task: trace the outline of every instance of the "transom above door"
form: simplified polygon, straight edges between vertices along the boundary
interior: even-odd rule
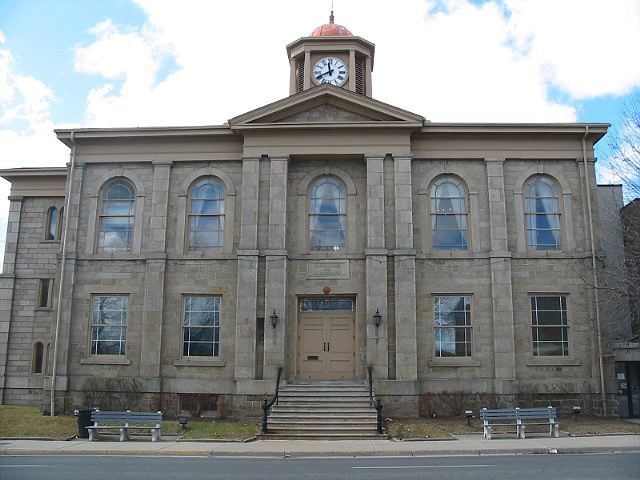
[[[355,311],[353,298],[337,297],[300,298],[298,321],[297,378],[302,379],[327,380],[346,380],[355,378]]]

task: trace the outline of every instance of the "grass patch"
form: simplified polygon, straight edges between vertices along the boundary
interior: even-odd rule
[[[436,419],[420,418],[414,419],[392,420],[385,423],[388,432],[392,437],[400,439],[417,438],[451,438],[453,433],[469,433],[482,432],[482,426],[478,430],[477,422],[473,422],[468,426],[465,418],[440,418]]]
[[[560,418],[560,430],[575,435],[602,434],[625,433],[633,433],[640,434],[640,424],[635,423],[620,419],[605,419],[597,417],[585,417],[579,418],[575,422],[572,417]]]
[[[38,407],[26,406],[18,406],[0,405],[0,437],[48,437],[58,439],[63,439],[77,434],[77,423],[75,417],[69,416],[57,416],[53,417],[40,415]]]
[[[422,418],[413,419],[393,420],[386,422],[387,432],[396,439],[421,438],[451,438],[453,434],[482,433],[482,420],[474,419],[469,427],[465,418],[440,418],[436,419]],[[620,419],[607,419],[596,417],[582,417],[575,421],[570,417],[559,417],[560,431],[575,435],[590,435],[624,433],[633,433],[640,434],[640,425]],[[512,433],[515,437],[515,426],[511,428],[495,428],[494,433]],[[526,432],[534,432],[534,428],[544,432],[546,427],[532,427]]]
[[[77,422],[74,416],[57,416],[53,417],[40,415],[38,407],[26,406],[14,406],[0,405],[0,437],[44,437],[58,439],[64,439],[77,434]],[[176,420],[164,420],[162,424],[162,434],[169,436],[182,434],[183,438],[192,439],[201,439],[205,438],[218,439],[244,439],[252,437],[258,432],[259,422],[255,421],[212,420],[208,421],[203,420],[189,421],[188,428],[183,433],[180,426]]]
[[[187,428],[182,434],[182,438],[189,439],[246,439],[254,436],[258,433],[259,425],[258,421],[213,420],[212,420],[200,420],[196,421],[189,421]],[[180,432],[180,427],[175,420],[172,423],[177,426],[177,431]],[[163,434],[165,428],[163,425]]]

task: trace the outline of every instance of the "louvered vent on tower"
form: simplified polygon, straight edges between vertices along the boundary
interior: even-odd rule
[[[304,57],[298,60],[297,65],[297,91],[300,92],[303,90],[304,86],[304,72],[305,62]]]
[[[365,57],[356,57],[355,74],[356,72],[356,92],[360,94],[365,95]]]

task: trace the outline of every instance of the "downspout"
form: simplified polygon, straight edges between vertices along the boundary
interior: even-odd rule
[[[55,416],[55,400],[58,357],[59,339],[62,310],[62,304],[63,288],[65,277],[67,250],[67,241],[69,230],[69,224],[71,196],[73,185],[75,168],[76,152],[75,133],[72,129],[70,139],[71,146],[70,159],[69,186],[64,211],[67,218],[63,219],[64,231],[62,241],[61,264],[61,269],[58,290],[55,331],[54,342],[50,397],[50,416]]]
[[[597,270],[597,262],[594,233],[593,216],[589,178],[589,170],[586,149],[586,139],[589,133],[589,126],[585,126],[585,132],[582,139],[582,148],[584,168],[585,173],[584,178],[587,203],[590,237],[591,257],[593,280],[596,322],[597,344],[598,350],[601,396],[603,415],[607,417],[607,400],[605,386],[604,361],[602,334],[602,328],[600,315],[599,292],[599,288]]]

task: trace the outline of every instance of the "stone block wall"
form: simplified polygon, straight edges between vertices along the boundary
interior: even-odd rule
[[[61,209],[64,205],[64,199],[59,197],[26,197],[11,199],[11,207],[7,240],[7,251],[2,281],[12,290],[2,290],[8,294],[3,300],[2,314],[8,342],[1,347],[6,350],[5,389],[2,401],[6,403],[25,404],[39,404],[45,375],[50,368],[48,359],[52,345],[52,332],[55,319],[54,314],[57,296],[57,255],[60,245],[59,240],[52,241],[45,239],[48,212],[51,207]],[[49,306],[41,308],[38,304],[39,279],[50,279],[52,285],[49,291]],[[36,342],[42,342],[44,347],[43,373],[34,373],[33,368],[34,353],[33,349]],[[11,234],[15,230],[16,235]]]
[[[271,392],[278,365],[285,364],[287,381],[296,378],[298,301],[301,296],[322,295],[325,286],[335,295],[350,295],[356,299],[356,378],[364,380],[367,365],[375,365],[377,391],[388,403],[386,412],[403,415],[417,412],[423,393],[467,391],[514,395],[520,385],[573,385],[577,391],[597,382],[588,288],[584,281],[586,238],[581,171],[575,160],[427,159],[383,153],[355,158],[250,157],[241,160],[109,163],[85,163],[76,186],[79,192],[74,243],[68,266],[73,275],[68,324],[62,329],[63,340],[59,360],[65,366],[62,390],[68,390],[67,407],[79,401],[83,381],[90,376],[119,376],[140,378],[149,397],[155,395],[171,409],[180,393],[212,393],[225,395],[233,411],[258,414],[259,399]],[[15,252],[14,270],[0,278],[0,312],[11,311],[4,402],[35,403],[37,396],[26,398],[44,386],[44,376],[30,375],[32,343],[40,339],[51,342],[53,311],[34,309],[38,275],[57,275],[57,243],[42,242],[47,207],[62,206],[62,197],[21,199],[15,249],[8,243],[7,259]],[[561,191],[565,250],[558,252],[529,252],[523,249],[522,182],[536,172],[557,176]],[[332,175],[344,181],[347,194],[347,245],[341,252],[310,252],[308,246],[308,188],[314,177]],[[188,252],[185,235],[189,186],[204,174],[218,176],[226,187],[225,219],[227,231],[223,251],[212,253]],[[136,223],[132,253],[94,253],[98,198],[103,183],[116,176],[128,177],[136,187]],[[432,251],[430,244],[430,182],[444,174],[455,175],[465,183],[468,202],[469,250],[454,252]],[[570,357],[541,363],[532,358],[530,295],[544,293],[566,295],[569,314]],[[203,361],[182,358],[183,296],[190,294],[219,295],[221,299],[220,357]],[[442,359],[434,357],[434,295],[463,294],[472,296],[473,357]],[[127,352],[123,359],[92,358],[90,354],[91,297],[97,294],[128,294]],[[308,275],[308,261],[335,260],[348,262],[348,277],[319,279]],[[262,352],[257,350],[256,318],[266,320]],[[371,326],[371,315],[378,307],[383,315],[382,333]],[[282,322],[272,329],[268,316],[275,309]]]

